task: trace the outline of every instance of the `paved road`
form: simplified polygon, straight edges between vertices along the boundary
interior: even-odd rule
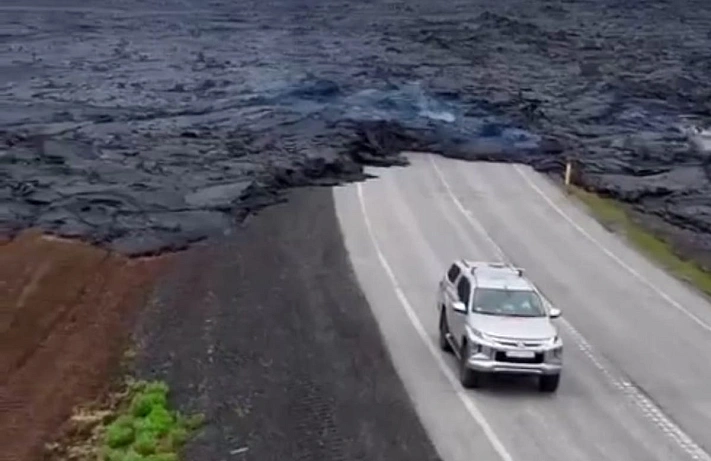
[[[369,170],[379,178],[335,189],[336,207],[347,247],[359,279],[384,334],[396,366],[435,445],[445,461],[478,459],[491,460],[601,461],[710,460],[711,445],[711,375],[711,307],[708,302],[646,261],[568,200],[558,188],[528,167],[457,161],[424,154],[411,154],[411,167]],[[437,349],[437,314],[434,301],[436,283],[451,260],[463,257],[471,259],[506,259],[524,268],[550,301],[564,312],[557,322],[566,346],[564,375],[556,395],[539,394],[533,383],[507,379],[482,390],[463,390],[456,379],[454,358]]]

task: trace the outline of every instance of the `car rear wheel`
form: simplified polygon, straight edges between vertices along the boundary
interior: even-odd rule
[[[539,389],[541,392],[552,393],[556,391],[559,385],[560,378],[560,374],[555,374],[553,375],[546,375],[540,376],[539,381]]]
[[[477,388],[481,387],[482,381],[482,375],[481,373],[470,369],[466,366],[469,355],[469,346],[465,341],[461,347],[459,367],[460,379],[461,384],[466,388]]]
[[[442,350],[451,354],[452,348],[447,338],[449,332],[445,312],[443,307],[441,310],[439,325],[439,345]]]

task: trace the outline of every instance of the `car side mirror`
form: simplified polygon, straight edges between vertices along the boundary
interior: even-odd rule
[[[455,301],[452,305],[453,310],[457,312],[464,313],[466,313],[466,308],[465,304],[460,301]]]
[[[550,307],[550,311],[549,312],[550,318],[556,318],[560,317],[562,313],[560,309],[554,307]]]

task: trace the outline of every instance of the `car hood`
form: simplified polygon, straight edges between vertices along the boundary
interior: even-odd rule
[[[536,340],[542,340],[550,338],[558,333],[548,317],[511,317],[476,314],[471,314],[470,319],[470,325],[481,332],[495,337]]]

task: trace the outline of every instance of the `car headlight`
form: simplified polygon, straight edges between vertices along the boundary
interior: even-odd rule
[[[490,342],[492,341],[491,337],[484,333],[476,329],[469,326],[467,326],[467,331],[470,338],[471,339],[475,341],[481,341]]]
[[[563,346],[560,338],[557,334],[548,340],[547,345],[552,347],[549,350],[553,357],[557,359],[561,359],[563,352]]]

